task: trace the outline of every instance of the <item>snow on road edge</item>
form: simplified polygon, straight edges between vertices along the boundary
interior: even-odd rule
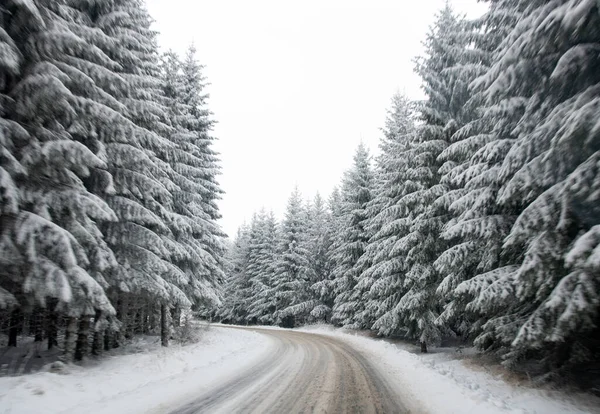
[[[304,332],[315,333],[335,337],[347,343],[360,352],[387,377],[391,384],[396,386],[405,403],[414,412],[449,413],[555,414],[600,413],[600,400],[586,395],[567,395],[563,392],[513,386],[491,374],[470,369],[460,360],[455,359],[443,353],[418,355],[406,351],[391,343],[341,331],[326,325],[318,325],[297,329]]]
[[[167,412],[178,407],[182,403],[200,394],[210,386],[227,379],[236,373],[257,363],[269,353],[273,343],[269,337],[251,331],[216,328],[202,331],[202,339],[197,343],[185,346],[173,346],[166,349],[158,347],[147,352],[105,358],[95,367],[70,367],[67,375],[44,372],[17,377],[0,378],[0,412],[8,414],[67,413],[75,412],[94,413],[156,413]]]

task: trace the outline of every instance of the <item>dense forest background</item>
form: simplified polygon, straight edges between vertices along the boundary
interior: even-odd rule
[[[259,211],[239,231],[229,249],[219,225],[219,156],[214,150],[213,119],[207,103],[206,82],[192,46],[183,58],[172,52],[161,54],[143,0],[5,0],[0,7],[0,327],[10,347],[29,337],[62,351],[67,362],[110,349],[136,334],[159,334],[165,346],[188,310],[229,323],[293,325],[321,322],[416,340],[424,351],[447,338],[458,338],[500,358],[511,368],[524,367],[545,379],[557,379],[584,366],[588,373],[598,368],[600,339],[600,4],[595,0],[490,0],[487,14],[469,21],[447,6],[438,13],[424,43],[424,54],[414,62],[426,99],[414,102],[399,93],[392,98],[376,159],[361,145],[339,187],[327,197],[306,201],[296,188],[281,222],[269,211]]]
[[[229,323],[295,325],[319,321],[356,329],[370,329],[383,336],[398,336],[419,342],[423,351],[449,337],[475,345],[486,352],[501,357],[507,366],[526,370],[542,379],[559,379],[584,367],[588,373],[598,369],[600,342],[600,175],[600,5],[586,0],[542,1],[490,0],[488,13],[472,22],[454,13],[449,5],[439,12],[424,44],[425,53],[414,62],[426,99],[415,103],[400,93],[393,97],[382,133],[379,155],[373,160],[364,146],[357,148],[353,166],[327,200],[319,196],[307,203],[296,188],[289,199],[286,215],[280,223],[269,211],[258,211],[249,223],[240,228],[229,257],[224,303],[214,316]]]

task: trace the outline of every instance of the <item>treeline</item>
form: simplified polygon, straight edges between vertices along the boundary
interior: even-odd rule
[[[380,152],[373,167],[366,149],[360,146],[339,190],[334,191],[327,205],[319,198],[307,206],[296,191],[290,199],[285,219],[278,224],[270,213],[257,213],[249,226],[242,227],[232,248],[226,299],[217,316],[228,322],[290,325],[318,321],[354,328],[371,329],[384,336],[403,336],[420,342],[423,352],[446,336],[457,336],[503,358],[507,366],[516,367],[526,361],[537,361],[536,366],[526,365],[531,373],[557,378],[565,372],[600,360],[600,99],[600,4],[585,0],[490,0],[488,13],[473,22],[456,15],[448,5],[440,11],[424,42],[425,54],[414,62],[427,99],[414,103],[400,95],[394,97],[381,138]]]
[[[181,310],[218,304],[223,276],[224,235],[215,221],[221,217],[216,203],[222,192],[215,177],[219,174],[219,158],[213,149],[212,120],[207,105],[206,82],[192,46],[182,60],[175,53],[160,54],[150,19],[142,0],[103,0],[91,1],[63,0],[3,0],[0,10],[0,326],[10,346],[16,346],[19,335],[32,335],[37,342],[47,338],[49,348],[63,345],[66,360],[83,358],[93,348],[94,354],[118,345],[122,338],[138,333],[161,332],[163,345],[167,346],[171,327],[178,324]]]

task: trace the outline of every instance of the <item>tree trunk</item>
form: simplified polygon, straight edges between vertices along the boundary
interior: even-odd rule
[[[10,324],[9,329],[9,334],[8,347],[17,347],[17,339],[19,331],[19,328],[21,324],[23,319],[19,308],[12,310],[10,317],[9,324]]]
[[[117,300],[117,312],[116,317],[121,323],[119,331],[114,331],[112,337],[113,343],[111,344],[112,348],[118,348],[120,345],[124,330],[125,332],[127,322],[126,319],[127,307],[126,294],[120,293]]]
[[[80,361],[89,354],[89,331],[90,325],[89,316],[83,315],[79,323],[79,327],[78,332],[76,344],[75,355],[75,360]]]
[[[156,309],[150,309],[149,312],[149,322],[148,320],[149,325],[149,329],[151,333],[156,333],[157,329],[156,316]]]
[[[47,319],[46,324],[47,328],[48,350],[52,349],[54,346],[58,346],[58,315],[55,309],[55,305],[54,301],[49,302],[49,307],[47,313]]]
[[[64,354],[64,358],[66,362],[72,362],[74,359],[76,347],[77,337],[77,318],[69,317],[67,323],[65,339]]]
[[[121,298],[121,319],[122,325],[120,331],[121,335],[122,335],[127,339],[131,339],[133,336],[133,322],[131,316],[131,303],[130,298],[127,294],[123,294]]]
[[[114,333],[113,331],[110,327],[106,329],[104,336],[104,351],[108,351],[113,347],[114,339]]]
[[[143,311],[143,307],[138,307],[137,311],[135,312],[134,321],[134,326],[133,333],[139,335],[139,334],[143,334],[144,328],[143,329],[144,320]]]
[[[32,318],[32,328],[34,335],[34,342],[43,342],[43,333],[44,317],[42,309],[36,307],[33,311],[31,318]]]
[[[102,315],[101,311],[96,310],[95,321],[93,340],[92,345],[92,354],[98,356],[103,352],[104,334],[105,331],[102,320]]]
[[[142,332],[140,332],[144,335],[148,334],[149,328],[149,310],[147,305],[144,305],[144,306],[141,311],[142,315]]]
[[[161,345],[164,347],[168,347],[169,343],[169,334],[168,317],[168,313],[167,306],[163,304],[161,304]]]
[[[181,325],[181,310],[179,306],[175,306],[171,311],[172,321],[174,327],[180,327]]]
[[[426,342],[422,341],[420,343],[421,353],[425,353],[429,352],[427,350],[427,346]]]

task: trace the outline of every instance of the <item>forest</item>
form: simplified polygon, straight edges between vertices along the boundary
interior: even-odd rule
[[[220,158],[214,147],[214,117],[208,106],[205,79],[193,45],[184,56],[160,51],[151,19],[142,0],[5,0],[0,7],[0,330],[12,347],[23,337],[61,349],[66,362],[99,354],[138,334],[156,334],[165,347],[189,311],[224,323],[293,326],[317,322],[415,341],[424,353],[449,337],[474,345],[514,370],[532,361],[531,373],[553,381],[582,368],[598,367],[600,352],[600,6],[596,0],[488,0],[489,9],[480,19],[466,19],[447,4],[436,16],[413,67],[421,79],[425,99],[416,101],[400,93],[393,95],[375,158],[363,144],[357,148],[353,163],[331,194],[308,201],[295,188],[281,220],[268,210],[257,211],[230,242],[220,227]]]
[[[256,212],[250,222],[240,228],[229,255],[224,304],[213,316],[231,324],[276,324],[287,327],[318,322],[354,329],[374,330],[378,335],[404,338],[419,343],[422,352],[448,338],[471,344],[503,361],[508,368],[525,368],[542,380],[553,380],[600,362],[600,12],[597,1],[538,1],[499,0],[490,2],[487,14],[473,21],[456,14],[449,5],[438,13],[424,43],[425,53],[413,62],[427,99],[415,102],[400,94],[393,96],[382,132],[378,155],[373,159],[362,144],[356,151],[353,164],[329,197],[305,201],[297,188],[291,195],[282,221],[266,210]]]
[[[182,59],[172,52],[160,54],[151,19],[142,0],[73,1],[69,0],[7,0],[0,7],[0,322],[2,333],[8,335],[8,346],[16,346],[19,335],[46,342],[49,349],[60,345],[65,361],[80,360],[91,353],[97,355],[136,334],[159,333],[165,347],[181,319],[181,310],[219,304],[223,278],[224,235],[217,222],[220,217],[217,202],[223,193],[217,180],[220,169],[219,158],[213,148],[212,116],[207,106],[204,77],[193,45]]]

